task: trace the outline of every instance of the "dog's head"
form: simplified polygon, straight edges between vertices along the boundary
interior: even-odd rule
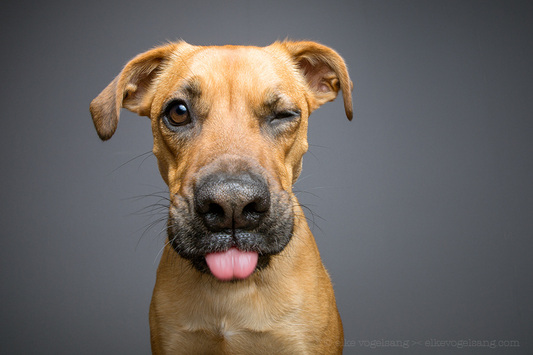
[[[169,241],[179,255],[189,260],[199,271],[211,273],[220,279],[247,278],[254,270],[267,267],[271,256],[283,250],[292,236],[294,215],[292,185],[300,174],[303,154],[307,151],[307,126],[309,114],[321,105],[336,98],[338,92],[342,90],[347,118],[352,119],[351,83],[344,61],[336,52],[329,48],[313,42],[291,42],[285,41],[261,48],[240,46],[200,47],[181,42],[159,47],[135,57],[92,103],[90,109],[97,132],[102,140],[110,139],[117,127],[120,108],[124,107],[143,116],[150,116],[154,140],[153,152],[157,158],[160,173],[169,187],[171,199],[168,233]]]

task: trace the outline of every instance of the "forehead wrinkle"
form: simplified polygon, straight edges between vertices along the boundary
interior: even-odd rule
[[[206,48],[193,54],[194,60],[188,67],[189,71],[192,76],[189,80],[191,84],[188,89],[192,97],[202,95],[203,101],[209,101],[222,110],[228,110],[240,117],[245,110],[251,113],[274,111],[282,106],[295,106],[293,99],[284,93],[288,88],[286,83],[281,82],[279,68],[275,65],[281,60],[262,48],[256,48],[233,46]]]

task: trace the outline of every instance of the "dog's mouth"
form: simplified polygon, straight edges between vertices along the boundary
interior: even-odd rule
[[[264,226],[266,231],[254,232],[238,230],[232,231],[208,232],[199,224],[194,222],[195,218],[190,215],[180,214],[176,206],[172,206],[168,226],[168,236],[170,244],[178,255],[188,260],[196,270],[206,274],[210,274],[220,281],[242,280],[268,267],[272,257],[282,251],[291,239],[293,226],[292,213],[287,213],[287,218],[281,218],[276,221]]]
[[[231,168],[221,169],[219,164],[214,172],[200,173],[184,194],[173,195],[168,224],[168,236],[170,244],[180,256],[190,261],[194,268],[201,272],[209,274],[222,281],[246,279],[256,272],[268,267],[272,256],[281,252],[291,239],[293,228],[293,208],[289,193],[273,186],[263,174],[255,172],[251,169],[234,169],[239,165],[232,165]]]

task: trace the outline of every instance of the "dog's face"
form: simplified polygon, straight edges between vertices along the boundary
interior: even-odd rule
[[[151,118],[155,154],[162,177],[169,186],[171,201],[168,223],[168,237],[171,245],[179,255],[189,260],[198,271],[209,273],[222,280],[245,278],[255,271],[268,265],[271,256],[283,250],[292,237],[294,197],[290,188],[300,174],[303,154],[307,151],[307,122],[309,114],[320,105],[335,98],[339,89],[343,90],[346,113],[351,118],[351,85],[343,60],[332,49],[310,42],[282,42],[264,48],[234,46],[214,47],[195,47],[182,42],[154,49],[133,59],[122,72],[90,105],[97,131],[102,139],[108,139],[115,132],[120,106]]]

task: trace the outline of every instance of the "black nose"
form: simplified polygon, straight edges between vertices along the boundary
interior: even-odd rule
[[[196,212],[208,229],[215,232],[227,229],[237,229],[250,230],[258,227],[270,208],[270,193],[263,177],[249,173],[241,173],[237,175],[225,173],[216,173],[204,177],[196,184],[194,202]]]

